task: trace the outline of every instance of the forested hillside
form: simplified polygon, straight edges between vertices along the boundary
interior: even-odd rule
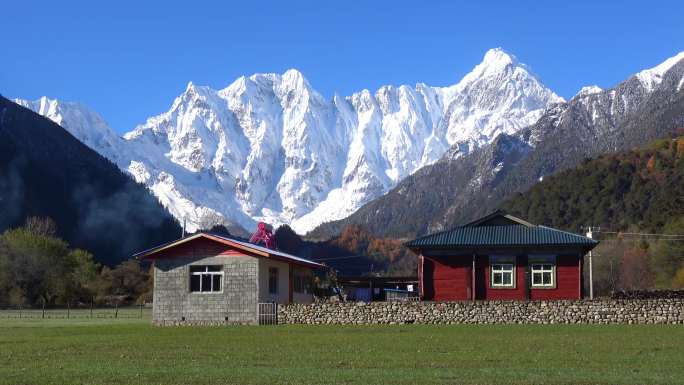
[[[21,226],[30,216],[49,217],[55,221],[58,236],[74,247],[87,250],[93,254],[97,262],[109,265],[115,265],[131,256],[135,252],[179,237],[181,232],[177,223],[157,200],[146,189],[121,172],[116,166],[80,142],[57,124],[0,96],[0,231]]]
[[[592,160],[586,160],[579,166],[546,178],[527,191],[516,195],[502,204],[504,210],[533,222],[577,232],[581,226],[592,225],[616,231],[637,228],[646,232],[658,232],[670,221],[684,215],[684,137],[658,141],[643,149],[604,155]]]

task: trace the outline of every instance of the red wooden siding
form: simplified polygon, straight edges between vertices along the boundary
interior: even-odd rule
[[[472,271],[472,256],[441,256],[439,257],[424,257],[421,275],[423,290],[423,298],[426,300],[445,301],[466,300],[471,299]],[[528,292],[525,272],[528,267],[528,258],[524,255],[517,256],[515,266],[515,288],[495,288],[490,286],[491,275],[490,271],[489,256],[479,254],[476,258],[475,281],[475,299],[486,300],[527,300]],[[570,255],[556,257],[556,284],[554,288],[545,289],[537,288],[529,288],[529,300],[581,299],[582,295],[581,286],[581,264],[577,256]]]
[[[465,300],[471,298],[471,256],[445,256],[443,257],[425,257],[423,267],[424,281],[423,279],[424,298],[427,300],[444,301]]]
[[[580,269],[577,256],[558,256],[556,259],[556,287],[551,289],[532,289],[530,294],[531,300],[544,300],[567,299],[581,299],[580,288]]]

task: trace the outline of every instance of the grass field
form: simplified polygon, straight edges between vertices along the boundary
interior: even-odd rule
[[[10,309],[4,308],[0,310],[0,320],[5,319],[69,319],[98,318],[142,318],[151,316],[151,308],[142,308],[138,305],[118,308],[111,307],[105,308],[96,308],[90,309],[86,308],[72,309],[68,309],[63,307],[57,308],[50,308],[43,310],[39,308],[25,309],[14,308]]]
[[[342,327],[338,326],[282,326],[199,328],[190,327],[152,328],[147,319],[111,320],[97,319],[39,320],[0,320],[0,384],[380,384],[481,384],[490,383],[513,384],[667,384],[684,383],[684,327],[678,326],[423,326],[419,325]]]

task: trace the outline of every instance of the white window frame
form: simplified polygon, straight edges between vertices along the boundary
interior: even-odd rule
[[[557,287],[557,255],[553,254],[532,254],[528,256],[528,263],[530,274],[530,288],[535,289],[553,289]],[[534,284],[534,274],[540,274],[549,270],[545,271],[534,269],[535,265],[551,266],[552,269],[551,274],[551,283],[541,284]]]
[[[544,262],[531,262],[530,265],[531,283],[531,287],[536,288],[554,288],[556,284],[556,266],[554,263]],[[550,280],[548,283],[544,283],[544,273],[550,273]],[[540,275],[542,283],[535,283],[535,275]]]
[[[224,286],[225,284],[223,266],[221,265],[190,265],[189,272],[189,289],[190,293],[195,294],[219,294],[223,293]],[[211,276],[210,283],[211,281],[211,286],[209,291],[202,291],[203,275],[207,275]],[[199,291],[192,291],[192,276],[199,276],[199,283],[200,281]],[[220,275],[220,290],[216,291],[213,290],[214,280],[214,276]],[[220,267],[221,271],[208,271],[210,266],[216,266]],[[191,268],[204,268],[204,271],[197,271],[193,272]]]
[[[494,288],[515,288],[515,277],[516,267],[515,263],[509,262],[495,262],[490,265],[490,286]],[[494,278],[495,274],[501,274],[501,283],[495,283]],[[510,274],[511,278],[510,283],[504,283],[504,274]]]

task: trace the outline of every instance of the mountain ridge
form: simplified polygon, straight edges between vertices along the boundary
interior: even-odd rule
[[[525,190],[544,177],[578,164],[585,158],[640,146],[672,133],[684,125],[684,95],[678,85],[684,80],[684,61],[671,59],[647,72],[651,77],[633,75],[615,87],[605,90],[579,94],[566,103],[556,104],[548,108],[536,123],[512,135],[502,134],[490,144],[477,149],[466,156],[459,158],[453,156],[459,149],[451,149],[435,164],[425,167],[407,178],[386,194],[364,206],[348,218],[320,226],[308,236],[314,239],[327,239],[348,225],[360,225],[378,236],[414,236],[443,229],[474,218],[496,208],[499,203],[513,194]]]
[[[0,213],[0,231],[22,225],[28,216],[49,217],[56,222],[58,234],[74,247],[86,249],[94,254],[98,262],[112,266],[131,257],[134,252],[148,248],[151,244],[168,242],[181,235],[181,229],[175,221],[144,187],[137,184],[111,162],[91,149],[54,122],[26,108],[20,106],[0,96]]]
[[[107,141],[83,140],[148,187],[176,218],[188,220],[189,229],[204,228],[226,221],[249,229],[258,219],[275,224],[288,223],[297,231],[303,232],[322,222],[345,217],[362,205],[383,194],[413,172],[438,160],[454,144],[458,150],[453,156],[462,156],[489,142],[500,133],[515,133],[537,120],[547,107],[563,100],[539,82],[538,77],[512,55],[497,47],[487,52],[482,62],[454,86],[430,87],[420,83],[415,86],[383,86],[373,93],[363,90],[346,97],[333,96],[329,101],[322,97],[298,70],[289,70],[282,74],[258,74],[240,77],[224,89],[216,90],[190,82],[183,93],[175,99],[169,111],[149,118],[121,138],[111,139],[109,134],[101,134]],[[59,122],[77,136],[84,134],[77,129],[82,123],[67,121],[79,114],[55,113],[58,108],[42,109],[35,102],[18,101]]]

